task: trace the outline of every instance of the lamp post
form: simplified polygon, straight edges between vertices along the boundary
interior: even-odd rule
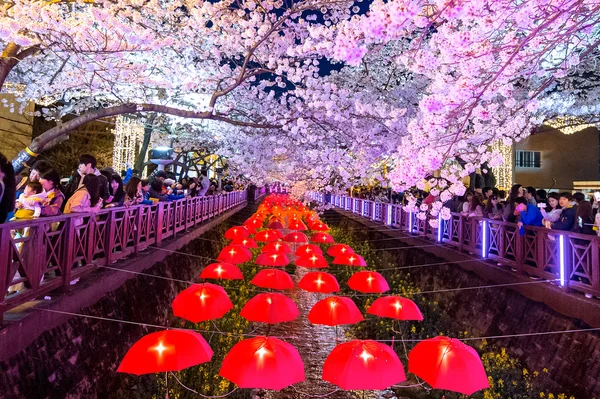
[[[150,150],[149,161],[158,166],[155,172],[160,171],[164,171],[165,166],[173,162],[172,157],[173,149],[169,147],[158,147]]]

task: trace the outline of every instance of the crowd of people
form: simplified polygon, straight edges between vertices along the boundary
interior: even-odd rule
[[[81,155],[76,169],[65,185],[61,184],[61,176],[48,161],[39,160],[30,167],[29,172],[17,182],[13,168],[9,160],[0,153],[0,223],[11,220],[21,220],[63,214],[97,212],[104,208],[127,206],[142,204],[150,205],[158,201],[170,201],[188,197],[198,197],[214,195],[239,189],[232,181],[227,179],[222,182],[222,188],[218,188],[217,182],[208,178],[206,171],[200,177],[183,177],[177,180],[174,173],[159,171],[147,179],[142,179],[136,171],[129,169],[118,174],[111,168],[107,167],[99,170],[95,156],[87,154]]]

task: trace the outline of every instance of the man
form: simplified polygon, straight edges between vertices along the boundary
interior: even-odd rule
[[[49,162],[42,160],[38,160],[40,161],[35,162],[31,168],[30,170],[29,179],[32,182],[39,182],[40,176],[45,173],[51,170],[52,168],[51,164]]]
[[[580,192],[575,192],[573,195],[573,200],[578,204],[581,202],[586,200],[586,197],[584,193]]]
[[[207,176],[207,170],[202,170],[201,173],[201,178],[200,183],[201,187],[198,192],[198,196],[201,197],[205,196],[210,187],[211,183],[209,178]]]
[[[537,191],[534,187],[530,186],[529,185],[524,193],[524,196],[527,201],[529,205],[537,206],[536,196],[537,192]]]
[[[483,201],[484,207],[487,206],[487,205],[489,198],[493,193],[493,189],[490,187],[485,187],[482,189]]]
[[[546,221],[546,227],[550,228],[554,230],[559,230],[568,231],[572,230],[575,225],[576,220],[577,206],[573,199],[572,195],[567,192],[560,193],[559,204],[562,208],[562,211],[559,220],[553,223]]]
[[[104,201],[109,197],[108,180],[98,171],[96,158],[93,156],[88,154],[84,154],[79,157],[79,163],[77,173],[72,174],[70,182],[66,185],[64,193],[67,199],[71,197],[83,184],[83,177],[88,174],[93,174],[98,176],[99,191],[99,195]]]
[[[519,214],[520,219],[517,225],[519,228],[520,235],[524,235],[524,230],[523,226],[535,226],[542,227],[543,225],[542,221],[543,217],[540,210],[534,205],[528,204],[526,199],[522,197],[515,198],[516,209],[515,207],[515,214]]]

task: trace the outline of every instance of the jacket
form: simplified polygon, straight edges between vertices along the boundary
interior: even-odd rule
[[[80,187],[81,182],[83,177],[76,171],[71,177],[70,182],[65,186],[64,193],[66,199],[70,199],[70,198]],[[108,182],[105,176],[99,173],[96,168],[96,174],[99,180],[99,196],[105,201],[109,196],[109,191]]]
[[[526,211],[520,211],[520,220],[524,226],[535,226],[542,227],[543,225],[542,221],[543,217],[540,210],[534,205],[528,203]],[[523,235],[525,230],[521,226],[520,230],[520,234]]]
[[[576,222],[576,213],[577,209],[576,205],[570,205],[562,209],[560,217],[557,221],[551,224],[551,228],[555,230],[571,231],[574,227]]]

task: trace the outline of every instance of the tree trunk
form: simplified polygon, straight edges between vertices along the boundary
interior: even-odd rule
[[[139,152],[134,163],[133,169],[138,170],[141,176],[145,167],[144,162],[148,149],[150,142],[151,136],[153,129],[153,123],[156,117],[156,113],[149,118],[145,125],[144,132],[144,138]]]
[[[0,60],[0,92],[9,74],[12,70],[20,61],[29,56],[34,54],[39,51],[39,46],[33,46],[25,49],[21,51],[21,47],[13,43],[8,43],[2,52]]]

